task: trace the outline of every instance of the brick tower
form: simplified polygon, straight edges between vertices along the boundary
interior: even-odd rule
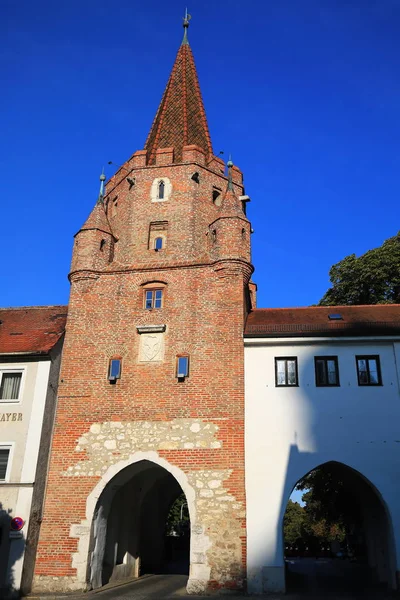
[[[211,587],[242,588],[245,575],[244,399],[243,326],[250,303],[250,224],[246,217],[242,174],[238,168],[214,156],[193,57],[187,38],[188,19],[184,20],[185,35],[144,148],[133,155],[108,182],[86,223],[75,236],[70,276],[71,292],[46,499],[34,580],[34,591],[61,591],[97,588],[116,578],[145,573],[184,572],[184,535],[179,542],[179,561],[171,561],[171,540],[166,539],[165,521],[172,502],[183,493],[190,517],[187,550],[188,591],[199,592]]]

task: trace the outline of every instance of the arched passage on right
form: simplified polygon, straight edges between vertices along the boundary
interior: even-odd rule
[[[340,462],[330,461],[318,466],[301,478],[303,489],[310,481],[311,495],[306,496],[306,504],[301,510],[307,515],[311,515],[311,522],[305,521],[306,527],[299,527],[299,536],[294,544],[284,543],[285,587],[287,591],[295,593],[317,591],[323,595],[334,592],[362,594],[377,589],[396,590],[396,563],[391,518],[387,507],[380,493],[369,480],[354,469]],[[335,524],[334,534],[330,534],[328,526],[324,524]],[[309,524],[316,524],[316,530],[310,529]],[[282,521],[281,530],[284,538],[284,527]]]

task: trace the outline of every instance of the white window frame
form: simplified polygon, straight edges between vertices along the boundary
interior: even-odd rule
[[[0,449],[8,449],[9,453],[6,471],[5,475],[5,479],[0,479],[0,486],[4,483],[8,483],[10,479],[11,471],[11,467],[13,459],[14,447],[14,442],[1,442],[0,445]]]
[[[169,178],[165,177],[161,177],[154,179],[152,185],[150,194],[152,202],[163,202],[168,201],[171,195],[172,191],[172,185]],[[161,180],[164,184],[164,197],[159,199],[158,195],[158,190]]]
[[[24,390],[25,379],[26,373],[26,368],[22,366],[18,365],[14,365],[12,366],[0,366],[0,386],[1,384],[2,377],[4,373],[21,373],[22,377],[21,378],[20,388],[19,391],[19,395],[17,399],[9,399],[5,398],[5,399],[0,398],[0,405],[7,404],[20,404],[22,401]]]

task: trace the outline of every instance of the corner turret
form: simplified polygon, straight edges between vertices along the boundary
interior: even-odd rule
[[[113,234],[106,214],[103,200],[104,196],[104,186],[105,176],[103,172],[100,177],[100,191],[98,199],[94,208],[85,223],[75,236],[71,269],[69,277],[71,281],[89,277],[97,271],[102,271],[112,262],[114,254],[114,246],[116,239]]]

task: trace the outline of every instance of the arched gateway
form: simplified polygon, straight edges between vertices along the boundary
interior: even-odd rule
[[[86,505],[86,522],[90,527],[75,526],[72,533],[81,538],[73,562],[78,570],[78,577],[85,580],[89,587],[96,589],[112,580],[149,573],[176,572],[189,574],[191,558],[206,542],[202,533],[196,530],[195,493],[183,472],[158,456],[157,452],[138,452],[128,461],[122,461],[111,466],[89,496]],[[166,520],[172,504],[183,492],[190,518],[190,528],[172,548],[166,537]],[[192,570],[187,587],[199,589],[199,566],[197,557],[196,568]],[[207,571],[207,564],[202,565]]]
[[[341,532],[324,539],[322,530],[316,538],[311,531],[303,531],[300,538],[293,544],[284,543],[284,557],[286,564],[286,590],[295,592],[312,589],[322,593],[335,591],[344,592],[355,590],[368,592],[379,587],[396,589],[396,572],[392,525],[388,510],[379,492],[372,483],[356,470],[340,462],[330,461],[314,468],[300,480],[302,489],[311,489],[307,502],[311,504],[311,517],[317,528],[330,523],[324,520],[329,517],[340,524]],[[325,534],[329,536],[329,527],[325,527]],[[282,522],[283,537],[285,535]]]

